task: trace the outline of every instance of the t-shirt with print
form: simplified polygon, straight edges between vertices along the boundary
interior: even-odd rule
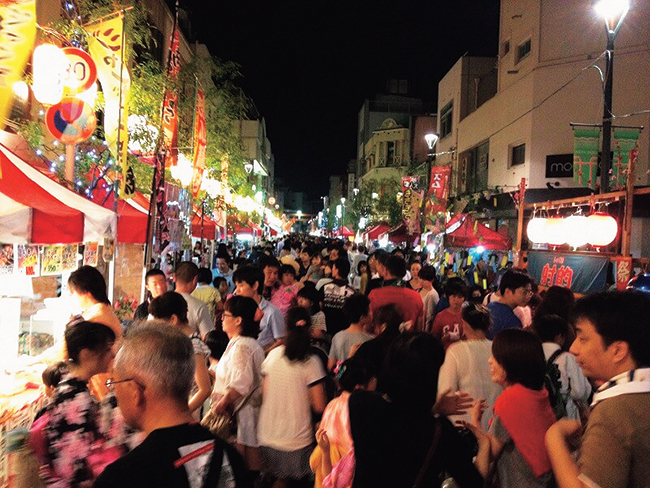
[[[354,294],[354,289],[348,285],[346,281],[337,279],[322,286],[320,290],[320,300],[322,304],[322,310],[326,316],[327,332],[333,336],[338,332],[348,327],[349,323],[343,313],[343,306],[345,299]]]
[[[271,345],[276,340],[285,337],[286,333],[286,329],[283,316],[280,310],[270,302],[265,299],[262,299],[259,305],[260,309],[263,311],[263,315],[260,325],[260,332],[257,340],[262,349],[265,349]]]
[[[237,451],[226,443],[212,435],[208,430],[197,424],[183,424],[171,427],[153,430],[142,443],[127,454],[107,467],[95,482],[94,488],[103,488],[115,487],[126,488],[169,487],[180,488],[200,488],[204,486],[213,486],[219,488],[232,488],[245,486],[246,475],[243,461]],[[214,482],[205,483],[208,472]],[[213,467],[209,469],[214,459]]]
[[[437,314],[433,322],[431,333],[440,340],[445,348],[446,349],[453,343],[462,339],[464,335],[464,330],[462,316],[461,312],[453,313],[449,307]]]

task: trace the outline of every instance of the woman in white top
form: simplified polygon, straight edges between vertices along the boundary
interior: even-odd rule
[[[263,382],[263,401],[260,414],[258,433],[264,470],[278,479],[273,487],[284,487],[291,480],[299,480],[310,475],[309,458],[314,448],[315,440],[312,422],[312,411],[321,415],[327,403],[324,387],[322,381],[326,375],[323,365],[316,355],[310,355],[310,317],[308,309],[300,307],[289,309],[286,317],[287,333],[285,344],[271,351],[262,366]]]
[[[240,296],[234,296],[226,301],[223,316],[223,329],[229,339],[228,345],[217,366],[213,391],[213,409],[218,413],[232,412],[245,401],[237,415],[237,429],[236,446],[246,461],[249,470],[256,471],[260,470],[259,447],[257,435],[257,426],[261,393],[261,369],[265,354],[256,339],[259,333],[258,304],[251,298]]]
[[[462,314],[464,329],[466,340],[452,343],[446,351],[445,360],[440,370],[438,385],[438,398],[443,397],[446,393],[465,392],[475,399],[484,398],[488,406],[482,420],[482,428],[487,429],[492,413],[492,407],[503,388],[492,381],[488,360],[491,356],[491,341],[487,340],[486,335],[491,323],[489,311],[486,307],[469,302],[463,305]],[[467,413],[463,415],[448,416],[451,421],[463,420],[470,421],[471,415]]]

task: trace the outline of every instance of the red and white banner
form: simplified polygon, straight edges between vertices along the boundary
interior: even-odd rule
[[[162,112],[162,122],[163,139],[166,149],[165,167],[176,166],[178,157],[178,94],[174,91],[168,88],[165,93]],[[168,76],[172,83],[175,82],[177,76],[180,69],[180,52],[179,54],[180,36],[177,23],[176,21],[172,35],[170,48],[168,68]]]
[[[202,176],[205,168],[206,150],[207,141],[206,138],[205,111],[204,94],[201,88],[197,89],[196,106],[196,110],[194,132],[194,145],[193,172],[191,184],[192,195],[196,198],[201,188]]]
[[[426,211],[427,215],[434,215],[440,213],[444,213],[446,210],[449,191],[451,172],[451,165],[444,166],[433,166],[431,170],[430,182],[426,206]]]

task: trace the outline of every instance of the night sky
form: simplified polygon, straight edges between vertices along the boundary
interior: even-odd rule
[[[385,90],[387,79],[408,79],[410,94],[430,103],[437,103],[437,83],[462,55],[495,56],[498,45],[499,0],[412,0],[232,0],[228,1],[180,0],[190,12],[196,40],[206,44],[214,56],[240,64],[243,77],[239,83],[265,119],[276,162],[276,175],[292,190],[305,190],[314,200],[328,192],[330,174],[344,174],[348,161],[356,156],[357,115],[365,99]]]

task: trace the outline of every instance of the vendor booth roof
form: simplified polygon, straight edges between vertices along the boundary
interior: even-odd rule
[[[450,221],[446,228],[445,243],[446,247],[458,247],[469,248],[481,246],[488,250],[506,250],[512,248],[512,243],[510,239],[474,220],[470,215],[464,214],[459,214]]]
[[[344,237],[352,237],[355,235],[354,232],[353,232],[345,226],[342,226],[339,231],[339,235],[343,236]]]
[[[195,209],[194,214],[192,220],[192,236],[197,238],[201,238],[201,224],[203,224],[203,238],[212,240],[216,239],[216,230],[217,226],[215,221],[206,214],[201,214],[201,211]]]
[[[407,235],[407,227],[405,223],[403,223],[398,226],[388,231],[389,239],[392,243],[398,244],[402,242],[414,242],[419,237],[419,232],[417,232],[412,235]]]
[[[116,214],[92,202],[60,185],[22,160],[0,143],[0,242],[9,243],[34,243],[41,244],[85,242],[92,241],[99,242],[107,235],[114,235],[116,227]]]
[[[142,244],[146,244],[146,236],[148,216],[148,211],[134,201],[134,197],[126,200],[118,200],[117,207],[114,206],[115,199],[112,191],[107,195],[103,188],[96,188],[93,192],[93,202],[101,203],[104,208],[112,210],[116,207],[117,215],[117,242],[121,243]]]
[[[371,228],[366,232],[367,240],[373,241],[378,239],[382,235],[390,230],[390,226],[386,224],[380,224]]]

